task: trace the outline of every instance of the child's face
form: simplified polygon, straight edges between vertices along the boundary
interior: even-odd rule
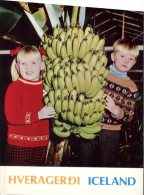
[[[111,58],[116,69],[121,72],[126,72],[130,70],[134,65],[136,62],[136,57],[134,56],[121,51],[116,51],[118,52],[115,52],[111,54]]]
[[[35,81],[39,80],[40,76],[40,72],[43,67],[43,63],[40,58],[35,56],[36,55],[26,55],[28,56],[21,57],[19,64],[18,62],[18,66],[20,73],[20,74],[24,79],[28,80]]]

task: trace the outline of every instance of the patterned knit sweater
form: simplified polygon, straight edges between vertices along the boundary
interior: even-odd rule
[[[138,90],[136,85],[135,84],[129,77],[125,78],[118,77],[115,75],[111,73],[110,73],[107,79],[107,81],[104,87],[104,89],[105,93],[111,96],[115,102],[120,108],[120,113],[117,117],[113,116],[107,109],[106,111],[103,119],[102,122],[103,129],[110,130],[121,130],[121,127],[123,123],[131,121],[133,118],[135,106],[135,102],[138,95]]]
[[[46,118],[46,120],[39,120],[38,117],[38,111],[44,106],[43,103],[43,87],[42,80],[36,81],[28,81],[22,78],[19,78],[18,80],[11,83],[8,88],[5,97],[5,112],[6,118],[8,122],[8,143],[12,145],[23,147],[36,147],[45,146],[48,144],[49,138],[49,122]]]

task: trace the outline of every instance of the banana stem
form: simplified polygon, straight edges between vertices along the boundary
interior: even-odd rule
[[[77,18],[79,9],[79,6],[73,6],[72,12],[71,25],[74,26],[75,26],[77,22]]]

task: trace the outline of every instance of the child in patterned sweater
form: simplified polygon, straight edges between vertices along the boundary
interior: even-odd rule
[[[121,128],[123,123],[131,121],[133,118],[135,106],[136,99],[138,95],[138,90],[136,84],[128,77],[127,72],[136,64],[137,58],[139,54],[138,46],[133,43],[123,39],[119,39],[114,43],[113,47],[113,51],[111,54],[111,58],[113,63],[110,67],[110,73],[105,84],[104,89],[106,96],[106,109],[104,117],[102,123],[102,130],[99,135],[99,139],[101,159],[102,166],[107,167],[116,166],[116,156],[119,145],[120,134]]]

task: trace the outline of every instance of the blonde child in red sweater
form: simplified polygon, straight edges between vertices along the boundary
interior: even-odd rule
[[[46,161],[47,146],[49,142],[49,121],[48,119],[54,117],[55,111],[53,107],[44,106],[43,101],[43,84],[40,75],[41,70],[44,69],[44,63],[42,57],[38,48],[34,46],[24,46],[17,54],[13,67],[16,67],[16,72],[12,70],[12,73],[19,73],[14,79],[15,81],[10,84],[6,92],[5,99],[5,113],[8,124],[8,147],[7,149],[8,165],[12,165],[31,166],[29,165],[38,166],[44,166]]]

